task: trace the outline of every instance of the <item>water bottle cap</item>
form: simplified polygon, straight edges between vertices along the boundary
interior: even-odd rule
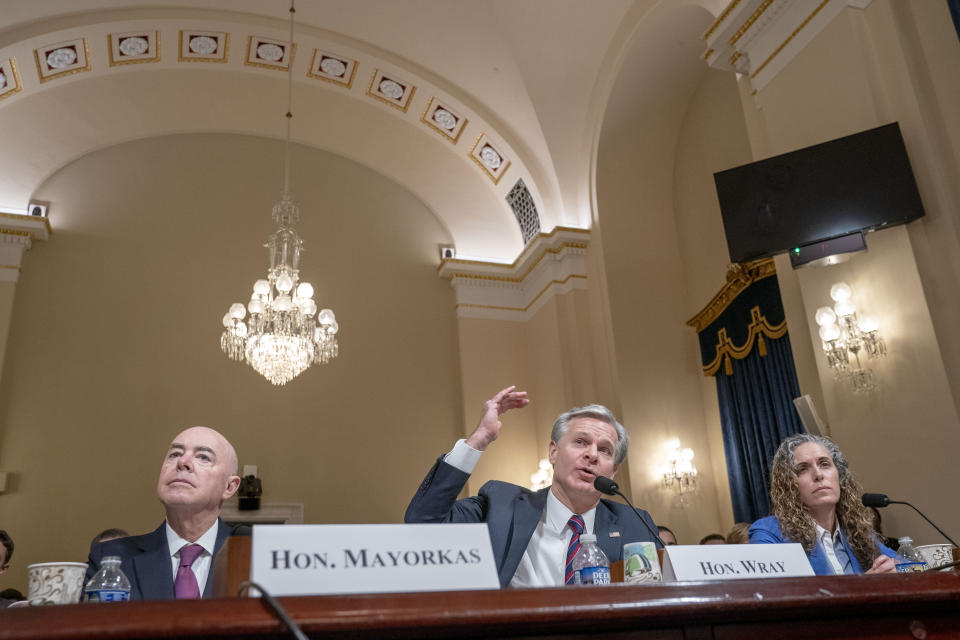
[[[595,534],[581,534],[580,539],[581,543],[596,543],[597,538]]]
[[[120,565],[122,561],[120,556],[106,556],[101,559],[101,564],[111,564],[115,563]]]
[[[902,545],[907,543],[912,544],[913,541],[912,538],[913,537],[905,536],[903,537],[898,538],[898,542]]]

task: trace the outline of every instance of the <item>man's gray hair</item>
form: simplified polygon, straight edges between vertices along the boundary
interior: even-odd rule
[[[625,429],[607,407],[597,404],[593,404],[582,407],[575,407],[560,415],[554,423],[551,434],[551,441],[557,444],[566,432],[569,422],[575,418],[590,417],[604,422],[613,427],[617,435],[617,441],[615,447],[614,461],[617,466],[625,459],[629,444],[629,437]]]

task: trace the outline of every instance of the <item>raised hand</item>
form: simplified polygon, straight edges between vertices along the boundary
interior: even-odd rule
[[[484,410],[478,425],[470,437],[466,439],[466,444],[477,450],[482,451],[499,436],[502,425],[499,416],[512,409],[525,407],[529,402],[526,391],[515,391],[515,384],[500,391],[492,398],[484,403]]]

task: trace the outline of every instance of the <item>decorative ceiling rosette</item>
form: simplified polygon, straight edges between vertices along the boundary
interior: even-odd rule
[[[178,60],[183,61],[214,62],[223,63],[227,61],[229,53],[229,33],[221,32],[186,30],[179,30],[179,39]]]
[[[494,144],[484,132],[478,137],[470,151],[470,156],[474,161],[488,176],[496,184],[498,183],[510,165],[510,161],[505,156]]]
[[[120,65],[140,63],[151,63],[160,61],[160,32],[155,30],[146,31],[140,31],[112,34],[108,34],[108,47],[109,63],[111,67]]]
[[[432,97],[429,102],[420,120],[455,144],[458,141],[468,121],[465,117],[460,115],[444,101],[436,97]]]
[[[402,79],[392,73],[386,73],[378,69],[375,70],[368,88],[367,95],[392,106],[406,113],[417,88],[412,83]]]
[[[87,42],[83,37],[77,39],[55,43],[34,49],[34,53],[38,74],[41,83],[76,73],[90,70]]]
[[[314,50],[307,76],[340,85],[348,89],[352,87],[357,65],[357,61],[342,55],[328,52],[318,49]]]
[[[295,45],[285,41],[251,35],[248,39],[247,51],[244,65],[286,71],[291,63],[295,50]]]

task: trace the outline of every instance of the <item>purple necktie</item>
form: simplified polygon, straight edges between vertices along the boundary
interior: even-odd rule
[[[195,544],[188,544],[181,548],[179,554],[179,559],[180,563],[174,583],[175,599],[195,599],[200,598],[200,592],[197,580],[192,568],[194,561],[203,553],[204,549],[201,545]]]
[[[568,525],[573,531],[573,535],[568,546],[565,568],[565,584],[574,584],[573,560],[581,546],[580,541],[580,536],[584,531],[585,527],[585,523],[580,515],[575,514],[568,520]]]

